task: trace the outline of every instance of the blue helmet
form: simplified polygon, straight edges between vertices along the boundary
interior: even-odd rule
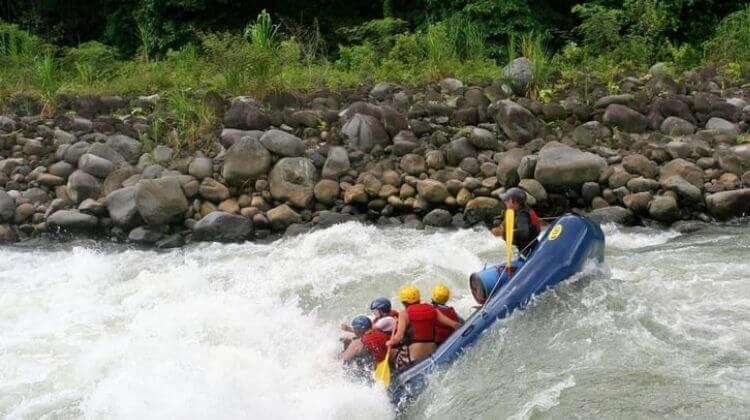
[[[370,330],[372,326],[372,322],[368,317],[360,315],[360,316],[355,317],[351,323],[352,328],[356,331],[360,332],[364,332]]]
[[[386,298],[379,298],[374,300],[373,300],[370,306],[370,309],[373,310],[377,309],[381,311],[382,313],[386,314],[390,312],[391,310],[391,302]]]

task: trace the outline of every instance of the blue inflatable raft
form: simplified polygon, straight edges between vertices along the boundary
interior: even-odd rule
[[[474,296],[480,303],[486,301],[482,308],[474,312],[461,327],[457,330],[428,358],[408,369],[393,379],[388,390],[391,400],[397,407],[402,408],[417,397],[427,385],[427,376],[437,370],[446,368],[461,355],[463,351],[475,343],[482,333],[496,321],[507,316],[516,309],[525,307],[533,297],[582,271],[587,261],[592,260],[602,262],[604,258],[604,234],[598,225],[581,216],[575,215],[566,215],[559,218],[546,230],[533,254],[524,262],[514,261],[511,270],[511,280],[505,283],[503,268],[491,267],[472,275],[470,282]],[[495,288],[499,279],[501,285]]]

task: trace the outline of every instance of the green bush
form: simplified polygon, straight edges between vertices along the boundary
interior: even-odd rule
[[[750,66],[750,4],[743,9],[732,14],[723,19],[716,29],[714,36],[705,43],[705,51],[709,59],[715,62],[734,62],[743,63],[746,67]]]

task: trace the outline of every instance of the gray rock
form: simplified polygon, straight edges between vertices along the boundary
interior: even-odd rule
[[[127,162],[131,163],[135,163],[138,159],[140,155],[140,146],[137,140],[122,134],[116,134],[108,137],[106,144],[124,157]]]
[[[446,156],[449,164],[456,167],[464,158],[471,157],[476,157],[476,151],[467,138],[461,137],[450,142],[446,147]]]
[[[534,173],[538,159],[538,155],[527,155],[522,157],[517,170],[518,175],[519,179],[532,178],[534,177]]]
[[[688,161],[681,159],[675,159],[663,165],[660,169],[660,173],[659,177],[660,182],[665,181],[672,176],[679,175],[690,183],[699,188],[703,186],[703,182],[704,173],[698,166]]]
[[[450,212],[446,210],[442,209],[434,209],[427,214],[423,219],[423,222],[425,225],[439,227],[446,227],[451,225],[453,218]]]
[[[599,98],[596,102],[595,105],[596,108],[605,108],[612,104],[617,104],[626,106],[630,106],[634,102],[635,98],[632,94],[618,94],[614,95],[610,95]]]
[[[164,172],[164,168],[160,165],[156,164],[152,164],[145,167],[143,170],[141,175],[142,179],[152,179],[159,178],[162,174]]]
[[[665,190],[677,192],[679,196],[692,203],[703,203],[703,196],[700,188],[697,187],[687,181],[679,175],[673,175],[660,183]]]
[[[472,128],[469,136],[469,140],[473,146],[479,149],[495,150],[499,144],[498,140],[493,133],[488,130],[481,128],[474,127],[476,128]]]
[[[256,178],[267,173],[271,163],[271,153],[262,145],[258,139],[247,137],[240,139],[227,150],[222,173],[225,180],[231,184],[238,185]]]
[[[139,226],[130,231],[128,236],[128,240],[135,243],[154,244],[164,238],[164,233],[157,228],[153,227],[149,227]]]
[[[345,147],[335,146],[330,148],[322,170],[322,177],[329,179],[336,179],[340,176],[346,174],[350,168],[350,163],[348,154]]]
[[[270,125],[270,121],[266,114],[261,111],[260,104],[251,98],[245,97],[238,97],[232,100],[230,107],[224,117],[224,127],[245,130],[264,130]]]
[[[287,157],[298,157],[303,155],[305,151],[305,146],[301,139],[297,137],[280,130],[275,129],[271,129],[262,136],[260,140],[261,144],[270,151],[276,154]]]
[[[199,190],[199,194],[205,199],[213,202],[218,203],[227,199],[230,197],[230,192],[228,188],[219,182],[211,178],[204,178],[200,185]]]
[[[583,198],[587,203],[592,201],[594,197],[598,197],[601,193],[601,189],[600,185],[596,182],[589,181],[584,183],[581,188],[581,194]]]
[[[250,238],[253,232],[253,226],[249,219],[243,216],[235,215],[220,211],[215,211],[202,218],[195,226],[193,234],[193,240],[200,241],[229,242],[239,242],[244,241]]]
[[[50,215],[47,219],[47,225],[53,228],[60,228],[73,231],[88,230],[94,229],[98,224],[98,219],[93,215],[82,213],[77,210],[60,210]]]
[[[126,163],[126,159],[119,153],[111,147],[103,143],[93,143],[87,151],[87,153],[103,158],[111,162],[116,166],[119,166]]]
[[[507,188],[513,186],[517,185],[520,179],[518,171],[522,158],[528,154],[524,149],[515,148],[505,152],[496,155],[497,168],[496,175],[498,182]]]
[[[643,115],[636,111],[631,109],[626,106],[617,104],[611,104],[606,109],[602,119],[604,123],[611,127],[616,127],[626,132],[641,133],[647,128],[649,123],[647,118]]]
[[[77,142],[79,143],[72,144],[66,147],[63,155],[63,159],[68,163],[72,165],[77,165],[79,160],[81,156],[88,152],[89,148],[91,147],[89,143],[83,142]]]
[[[81,156],[78,163],[79,169],[89,174],[100,178],[104,178],[115,170],[115,165],[111,162],[101,157],[88,153]]]
[[[606,161],[601,157],[588,152],[584,152],[567,146],[548,147],[549,145],[541,149],[535,171],[535,179],[541,183],[546,189],[554,191],[569,188],[577,188],[585,182],[598,180],[606,166]]]
[[[105,206],[101,203],[93,199],[86,199],[78,206],[78,210],[84,213],[91,214],[98,217],[104,216],[105,212]]]
[[[680,211],[676,200],[670,196],[658,196],[653,199],[649,205],[649,215],[656,220],[669,223],[678,219],[680,215]]]
[[[391,93],[391,88],[389,83],[385,82],[380,82],[373,87],[370,91],[370,96],[375,99],[379,101],[385,100]]]
[[[318,219],[317,226],[324,228],[356,220],[354,216],[347,214],[338,213],[330,211],[321,211],[318,215]]]
[[[496,103],[496,113],[495,118],[497,122],[509,139],[523,143],[527,142],[535,137],[539,129],[539,124],[533,114],[528,110],[515,102],[508,100],[501,100]]]
[[[459,93],[463,89],[464,85],[460,80],[453,78],[445,78],[440,82],[441,92],[451,94]]]
[[[597,141],[607,138],[611,136],[611,132],[609,128],[597,121],[589,121],[575,128],[572,134],[572,137],[576,144],[583,146],[591,146]]]
[[[99,197],[101,193],[101,184],[95,177],[81,170],[77,170],[68,177],[67,188],[69,196],[76,204],[80,203],[86,199],[91,198],[95,199]]]
[[[185,239],[181,234],[177,233],[168,236],[161,240],[156,243],[156,247],[159,249],[164,249],[177,248],[182,247],[185,243]]]
[[[354,149],[369,152],[374,146],[378,145],[385,148],[390,142],[390,137],[379,120],[373,116],[361,114],[355,114],[342,128],[342,132],[349,140],[349,145]]]
[[[524,96],[528,88],[533,81],[535,67],[533,62],[524,57],[520,57],[513,60],[501,70],[501,77],[511,88],[516,95],[520,96]]]
[[[586,215],[588,218],[600,224],[614,223],[629,226],[635,224],[636,220],[635,215],[630,210],[617,206],[610,206],[596,209]]]
[[[739,135],[739,127],[735,124],[722,118],[714,117],[710,118],[706,124],[706,129],[718,132],[719,133],[727,135],[731,137],[735,137]]]
[[[304,208],[308,207],[312,202],[314,197],[313,190],[316,180],[316,169],[312,162],[306,158],[284,158],[279,160],[271,171],[269,176],[270,186],[270,192],[274,199],[281,201],[287,201],[297,207]]]
[[[667,135],[674,136],[681,136],[693,134],[695,131],[695,127],[692,123],[688,121],[678,117],[670,116],[665,119],[662,123],[660,127],[661,132]]]
[[[17,234],[14,229],[10,226],[6,225],[0,225],[0,244],[4,244],[13,243],[17,242],[19,239]]]
[[[159,225],[168,224],[177,220],[184,215],[188,208],[188,203],[178,178],[163,178],[161,179],[151,179],[139,181],[136,187],[135,199],[138,212],[146,224],[151,225]]]
[[[533,197],[537,204],[540,203],[546,202],[548,198],[548,195],[541,183],[534,179],[523,179],[519,182],[518,186],[524,190]]]
[[[151,153],[154,163],[161,164],[167,164],[171,160],[173,153],[172,149],[164,145],[157,145]]]
[[[708,195],[706,199],[706,203],[710,213],[715,217],[721,220],[725,220],[734,217],[740,217],[750,212],[750,188],[745,188],[740,190],[726,191]]]
[[[56,139],[58,143],[66,143],[70,144],[75,143],[76,139],[75,135],[72,134],[58,128],[54,130],[54,135],[55,141]]]
[[[224,128],[221,133],[220,137],[222,145],[226,148],[230,147],[240,139],[244,137],[249,137],[253,139],[260,140],[264,133],[263,131],[255,130],[241,130],[229,128]]]
[[[72,174],[75,169],[75,167],[69,163],[64,161],[60,161],[53,164],[48,168],[48,172],[53,175],[61,178],[66,179]]]
[[[636,193],[640,192],[655,191],[659,188],[659,182],[655,180],[641,177],[629,179],[629,181],[625,184],[629,191]]]
[[[6,191],[0,190],[0,222],[9,222],[13,220],[14,215],[16,206],[15,201]]]
[[[113,223],[118,226],[127,228],[139,224],[141,220],[136,203],[136,194],[137,188],[133,186],[119,189],[112,192],[106,197],[106,206]]]
[[[36,187],[34,187],[22,192],[22,197],[25,199],[34,204],[40,204],[45,203],[49,201],[49,197],[47,193],[43,190]]]
[[[188,169],[188,173],[198,179],[202,180],[202,179],[211,177],[213,174],[213,161],[211,158],[203,157],[197,157],[191,161]]]

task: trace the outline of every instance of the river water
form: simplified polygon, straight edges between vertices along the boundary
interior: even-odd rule
[[[453,287],[453,304],[466,316],[473,302],[467,289],[468,274],[501,257],[501,242],[484,231],[429,232],[369,227],[351,223],[267,244],[202,244],[168,252],[122,248],[84,242],[31,249],[0,247],[0,416],[8,418],[100,418],[115,419],[178,418],[383,419],[395,416],[381,387],[349,379],[335,360],[339,324],[364,311],[373,297],[394,297],[399,286],[412,281],[426,293],[438,280]],[[750,225],[736,223],[685,235],[669,231],[606,226],[608,274],[566,282],[494,327],[448,371],[432,376],[430,387],[406,414],[406,418],[570,418],[747,417],[750,413]]]

